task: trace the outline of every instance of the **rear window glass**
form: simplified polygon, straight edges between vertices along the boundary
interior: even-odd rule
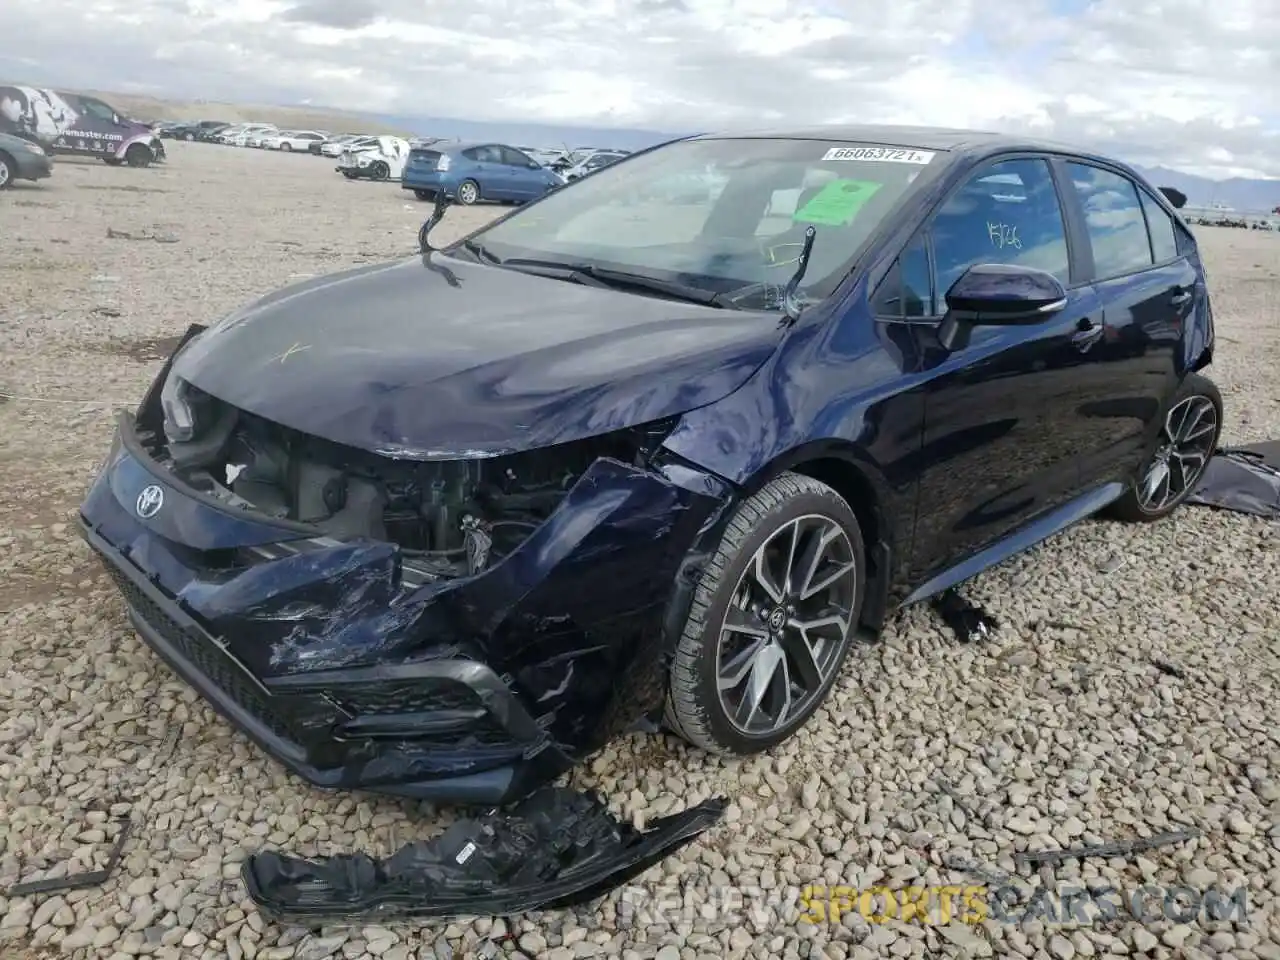
[[[1151,245],[1137,187],[1131,180],[1113,172],[1087,164],[1073,162],[1067,164],[1074,187],[1084,208],[1087,229],[1091,242],[1096,275],[1100,279],[1122,275],[1151,266],[1153,262]]]
[[[1145,191],[1141,191],[1140,196],[1148,227],[1154,260],[1159,264],[1178,258],[1179,253],[1177,238],[1177,228],[1172,219],[1154,198]]]

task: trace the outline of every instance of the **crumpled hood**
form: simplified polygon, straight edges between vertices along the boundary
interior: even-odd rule
[[[496,455],[589,437],[675,415],[718,400],[741,386],[773,352],[782,335],[776,313],[720,309],[576,284],[436,255],[359,268],[278,290],[194,339],[175,360],[173,372],[206,392],[237,407],[302,432],[383,455],[423,460]]]

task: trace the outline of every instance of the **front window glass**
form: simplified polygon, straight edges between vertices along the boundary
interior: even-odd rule
[[[497,258],[531,258],[576,266],[589,265],[668,280],[726,295],[731,305],[770,309],[780,306],[781,292],[795,271],[807,228],[815,228],[815,244],[800,295],[812,299],[828,296],[845,276],[862,244],[899,203],[917,177],[942,165],[944,154],[915,149],[809,140],[730,138],[682,141],[605,166],[596,173],[539,201],[473,237]]]
[[[937,276],[937,289],[940,299],[968,268],[980,263],[1012,264],[1047,271],[1065,283],[1069,281],[1069,261],[1064,221],[1049,165],[1043,159],[1017,159],[998,162],[980,171],[951,196],[935,216],[932,228]]]
[[[85,110],[97,118],[113,123],[115,116],[115,112],[103,102],[91,99],[83,98],[81,104]]]

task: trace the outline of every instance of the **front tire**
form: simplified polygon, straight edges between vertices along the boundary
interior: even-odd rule
[[[0,151],[0,191],[12,187],[16,177],[16,162],[6,153]]]
[[[143,144],[135,143],[128,148],[125,155],[125,160],[129,166],[136,168],[145,168],[152,162],[153,156],[151,150]]]
[[[389,166],[385,162],[377,161],[371,166],[371,175],[374,180],[383,181],[389,178],[390,174]]]
[[[1217,386],[1204,375],[1188,374],[1174,396],[1165,417],[1156,451],[1140,469],[1128,492],[1108,509],[1107,514],[1125,522],[1150,523],[1168,516],[1196,489],[1218,444],[1223,418],[1223,403]]]
[[[666,724],[690,743],[714,753],[745,755],[767,750],[795,733],[825,700],[847,656],[865,593],[865,550],[859,524],[847,502],[832,488],[807,476],[785,472],[739,506],[729,523],[716,552],[701,577],[671,667],[666,708]]]
[[[480,197],[480,186],[473,180],[468,179],[462,182],[458,187],[456,193],[456,197],[459,202],[464,205],[473,205],[479,201]]]
[[[288,142],[282,142],[279,147],[280,150],[284,152],[291,152],[293,148]]]

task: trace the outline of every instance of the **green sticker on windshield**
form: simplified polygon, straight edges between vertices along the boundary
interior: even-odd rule
[[[846,179],[838,179],[829,182],[799,210],[793,215],[793,221],[823,225],[842,226],[851,223],[865,204],[884,184],[877,182]]]

